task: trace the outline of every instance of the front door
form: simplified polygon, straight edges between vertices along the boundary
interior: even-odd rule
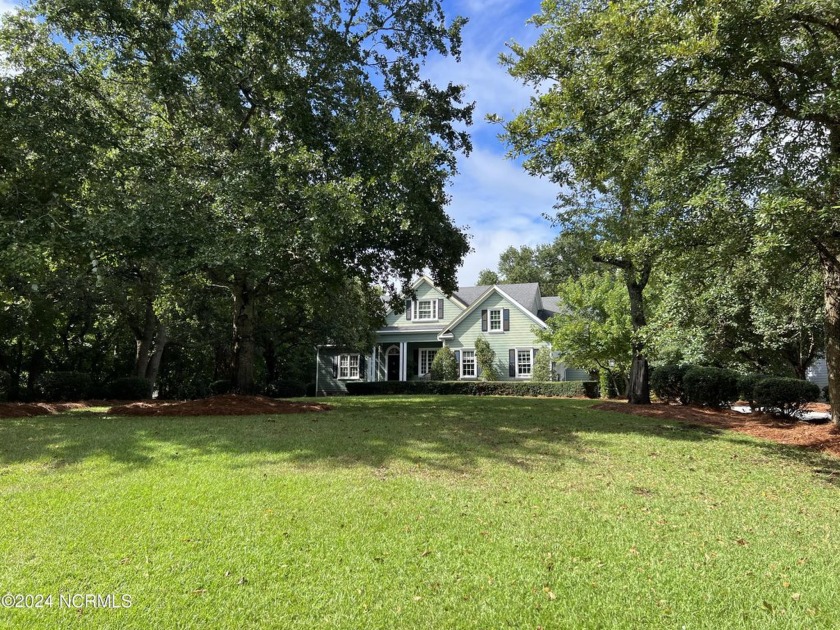
[[[399,354],[387,354],[387,381],[399,381],[400,373],[400,358]]]

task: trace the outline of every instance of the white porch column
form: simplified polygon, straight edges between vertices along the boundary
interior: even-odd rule
[[[407,342],[400,342],[400,381],[405,381],[408,379],[407,368]]]
[[[378,374],[377,353],[377,346],[374,346],[371,354],[370,367],[370,371],[369,380],[373,382],[378,381]]]

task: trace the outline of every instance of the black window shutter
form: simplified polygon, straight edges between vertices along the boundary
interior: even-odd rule
[[[461,374],[461,354],[460,350],[458,350],[454,351],[454,353],[455,358],[457,367],[457,374],[460,378]]]
[[[510,331],[510,313],[509,309],[503,309],[503,331]]]
[[[509,349],[509,377],[516,377],[516,349]]]
[[[359,375],[362,380],[367,380],[366,371],[366,358],[364,354],[361,354],[359,358]]]
[[[413,354],[414,364],[419,375],[420,366],[419,359],[419,349],[414,349]]]
[[[338,378],[338,358],[333,356],[332,361],[332,373],[334,378]]]
[[[406,319],[410,321],[412,318],[412,301],[410,300],[406,300]]]
[[[441,298],[438,299],[437,311],[437,315],[438,319],[443,319],[444,315],[444,300]]]
[[[485,309],[481,309],[481,328],[482,332],[486,332],[488,329],[488,311]]]

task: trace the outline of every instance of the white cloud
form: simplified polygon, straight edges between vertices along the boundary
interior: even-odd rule
[[[511,246],[533,245],[550,242],[557,232],[542,215],[551,213],[558,189],[551,182],[528,175],[520,165],[488,149],[476,149],[469,158],[461,159],[460,172],[450,191],[452,199],[449,211],[456,224],[467,227],[472,237],[471,245],[474,251],[468,254],[459,273],[459,280],[462,285],[474,284],[481,269],[487,268],[496,269],[500,252]]]
[[[550,182],[529,176],[519,163],[505,158],[506,148],[497,137],[502,128],[485,122],[486,114],[498,114],[507,120],[527,106],[533,91],[510,76],[498,60],[499,54],[506,51],[505,43],[514,40],[527,46],[537,38],[537,30],[525,22],[540,7],[530,3],[515,4],[507,0],[456,0],[451,4],[455,14],[463,14],[470,19],[463,31],[462,63],[446,58],[436,58],[425,70],[434,82],[464,84],[467,88],[466,99],[477,103],[471,130],[474,148],[470,156],[459,160],[459,172],[450,188],[451,202],[448,211],[457,225],[467,226],[474,252],[467,255],[458,275],[461,285],[475,284],[480,269],[497,267],[500,252],[511,246],[534,245],[551,241],[557,233],[541,215],[551,214],[558,188]]]
[[[16,11],[19,7],[20,2],[11,2],[8,0],[0,0],[0,16],[5,13]]]

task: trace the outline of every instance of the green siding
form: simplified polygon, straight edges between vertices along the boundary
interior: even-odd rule
[[[435,327],[443,327],[460,315],[465,310],[462,306],[456,302],[446,297],[441,291],[424,281],[418,287],[416,291],[416,300],[427,299],[444,299],[444,318],[437,320],[429,320],[417,321],[412,319],[411,321],[407,320],[404,312],[398,315],[392,311],[387,314],[386,319],[386,325],[391,326],[426,328]]]
[[[538,340],[532,330],[538,325],[519,308],[498,294],[493,293],[452,330],[455,338],[447,341],[447,346],[454,350],[465,348],[471,349],[475,347],[475,341],[479,335],[483,335],[490,344],[496,355],[497,370],[501,380],[519,380],[514,377],[509,377],[508,366],[508,360],[509,350],[513,348],[545,348],[546,344]],[[495,308],[510,309],[510,330],[505,332],[481,332],[481,311]]]
[[[438,332],[418,333],[407,333],[379,333],[376,337],[376,342],[383,345],[399,344],[401,342],[430,342],[434,343],[438,342]]]
[[[372,364],[372,357],[370,352],[363,353],[335,348],[321,348],[318,356],[317,369],[317,395],[346,393],[345,379],[340,379],[333,376],[333,359],[341,354],[360,354],[364,359],[365,365],[363,370],[360,370],[360,377],[358,380],[364,381],[369,380],[375,368]]]

